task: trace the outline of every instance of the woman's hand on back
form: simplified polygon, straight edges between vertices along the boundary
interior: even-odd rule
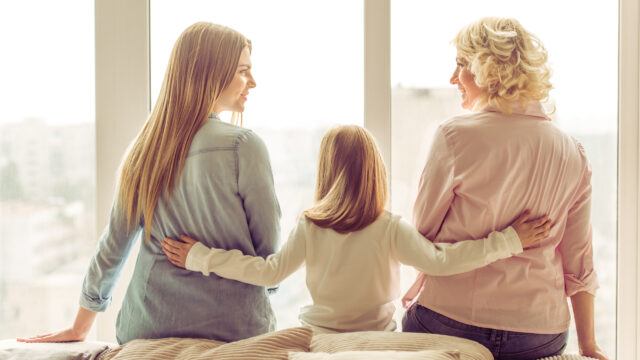
[[[554,225],[549,217],[545,215],[534,219],[530,219],[530,210],[525,210],[511,225],[517,233],[521,241],[523,249],[525,249],[537,246],[541,241],[549,236],[551,227]]]
[[[165,238],[162,242],[162,247],[163,251],[166,255],[171,263],[176,266],[183,268],[186,268],[186,262],[187,256],[192,246],[199,241],[189,237],[185,235],[180,235],[180,241],[175,240],[171,238]]]

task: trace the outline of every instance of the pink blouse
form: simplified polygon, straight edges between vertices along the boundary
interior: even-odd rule
[[[598,285],[592,259],[592,237],[590,221],[591,191],[591,170],[583,148],[578,142],[557,128],[544,113],[539,103],[533,103],[526,108],[508,115],[491,110],[455,117],[441,125],[436,133],[430,155],[422,175],[414,212],[415,225],[424,236],[437,242],[452,242],[456,239],[483,238],[492,231],[507,227],[524,209],[530,209],[533,216],[549,215],[555,223],[550,236],[537,247],[510,258],[498,261],[480,269],[458,275],[437,277],[421,275],[407,295],[409,299],[417,295],[421,305],[463,323],[488,328],[543,334],[559,333],[568,330],[570,315],[566,297],[584,291],[594,294]]]

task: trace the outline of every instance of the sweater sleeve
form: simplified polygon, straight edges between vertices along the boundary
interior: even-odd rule
[[[578,188],[576,199],[569,211],[563,236],[558,248],[562,261],[566,296],[570,297],[579,292],[587,292],[594,295],[598,286],[598,281],[594,266],[593,259],[591,217],[591,170],[582,146],[577,144],[585,162],[585,169]]]
[[[292,230],[288,240],[278,252],[265,258],[254,256],[244,255],[240,250],[228,250],[209,248],[201,243],[196,243],[189,251],[186,261],[187,270],[202,272],[206,277],[212,272],[222,277],[259,286],[272,286],[279,283],[303,265],[306,252],[305,227],[302,221]]]
[[[424,169],[422,173],[419,185],[418,192],[413,211],[413,217],[414,223],[418,231],[428,238],[435,238],[439,231],[446,215],[455,197],[455,190],[461,181],[455,177],[455,157],[452,149],[447,140],[446,129],[442,124],[436,131],[431,149]]]
[[[97,312],[106,310],[111,301],[113,289],[126,260],[134,244],[138,234],[142,231],[140,226],[133,229],[127,229],[125,217],[115,204],[112,208],[108,224],[102,233],[96,253],[91,260],[89,267],[83,282],[80,300],[80,306],[87,309]]]
[[[400,218],[392,243],[392,253],[397,260],[407,265],[412,266],[428,275],[439,276],[455,275],[476,269],[498,260],[510,257],[523,251],[522,245],[516,231],[510,226],[502,231],[495,231],[489,234],[486,238],[478,240],[467,240],[454,243],[439,243],[435,244],[425,238],[412,226]]]
[[[280,235],[280,222],[281,212],[274,187],[274,182],[268,152],[264,143],[253,131],[249,131],[239,138],[237,154],[237,173],[238,193],[242,200],[254,248],[257,255],[265,257],[275,252]]]

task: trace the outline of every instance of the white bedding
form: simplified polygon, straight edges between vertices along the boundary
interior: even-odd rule
[[[98,355],[108,348],[117,346],[117,344],[113,343],[91,341],[63,343],[22,343],[18,342],[14,339],[8,339],[4,340],[0,340],[0,360],[42,360],[46,359],[61,360],[92,360],[96,359]]]

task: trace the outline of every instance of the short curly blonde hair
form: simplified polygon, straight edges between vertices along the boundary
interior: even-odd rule
[[[500,112],[511,113],[513,104],[525,105],[529,101],[543,101],[548,98],[548,94],[552,86],[549,80],[551,72],[547,64],[547,52],[540,40],[535,36],[524,29],[516,19],[487,17],[471,24],[461,30],[454,39],[458,54],[458,60],[474,74],[476,83],[483,91],[475,106],[476,108],[490,106],[497,108]]]

